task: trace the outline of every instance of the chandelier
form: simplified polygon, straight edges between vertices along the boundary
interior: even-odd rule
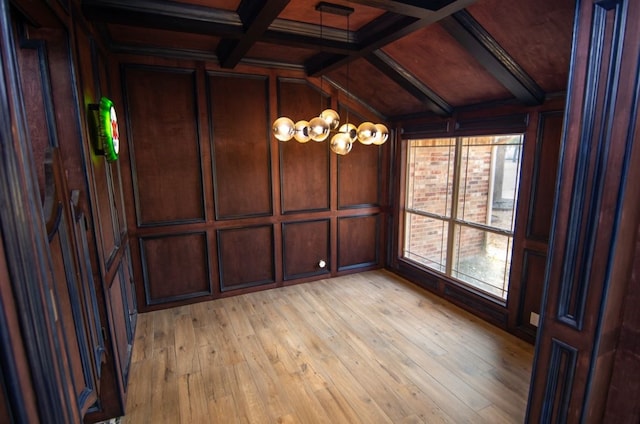
[[[340,126],[340,115],[334,110],[329,108],[322,111],[319,115],[308,120],[299,120],[295,123],[291,118],[284,116],[277,118],[272,125],[273,135],[280,141],[285,142],[294,139],[300,143],[306,143],[310,141],[323,142],[331,136],[330,145],[331,150],[336,154],[345,155],[351,151],[353,144],[357,141],[365,145],[381,145],[388,139],[389,131],[385,125],[378,123],[364,122],[357,127],[349,121],[348,108],[346,122]],[[349,15],[355,10],[344,6],[321,2],[316,6],[316,10],[320,11],[320,38],[322,43],[322,27],[322,12],[326,11],[346,16],[347,22],[347,43],[350,42],[351,35],[349,26]],[[349,65],[347,62],[347,96],[350,97],[349,88]],[[321,78],[321,92],[322,90],[322,76]]]

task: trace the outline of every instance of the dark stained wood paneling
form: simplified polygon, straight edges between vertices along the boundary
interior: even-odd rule
[[[214,152],[214,182],[216,219],[222,219],[266,215],[271,215],[272,209],[270,159],[270,125],[268,121],[268,90],[266,77],[213,74],[208,77],[211,112],[211,135]]]
[[[186,70],[154,67],[126,66],[123,70],[128,130],[128,140],[132,163],[136,201],[136,213],[139,226],[204,221],[203,187],[197,114],[195,74],[193,70]]]
[[[382,174],[381,169],[381,147],[373,145],[366,145],[356,142],[348,155],[338,157],[338,208],[340,209],[378,205],[380,203]],[[365,120],[343,107],[339,107],[339,111],[343,124],[349,116],[349,122],[357,126]]]
[[[615,363],[613,368],[605,414],[603,422],[619,423],[626,422],[640,422],[640,403],[629,402],[630,399],[640,399],[640,386],[637,378],[640,374],[640,310],[638,306],[640,302],[640,226],[635,236],[636,242],[632,277],[625,297],[622,328],[615,354]]]
[[[129,354],[131,346],[127,332],[127,327],[122,288],[122,281],[120,273],[116,273],[108,288],[110,313],[111,319],[111,333],[114,338],[114,346],[117,366],[116,366],[122,386],[126,388],[128,379],[129,361]]]
[[[127,306],[129,321],[129,327],[131,331],[131,336],[133,336],[137,319],[137,300],[135,296],[135,282],[133,279],[133,274],[131,260],[131,255],[129,247],[127,246],[120,265],[120,270],[122,274],[125,306]]]
[[[206,295],[211,293],[210,272],[206,233],[188,233],[142,237],[140,243],[146,301],[149,305]]]
[[[274,259],[274,236],[273,225],[261,225],[251,227],[217,230],[220,283],[220,291],[225,291],[271,283],[275,280]]]
[[[510,276],[508,301],[509,317],[509,328],[519,336],[533,343],[536,336],[536,327],[530,324],[531,312],[540,313],[549,237],[553,207],[562,130],[563,112],[558,110],[545,110],[543,105],[543,110],[538,113],[533,113],[529,127],[525,134],[522,158],[522,164],[516,224]]]
[[[284,279],[287,280],[321,274],[327,274],[330,269],[330,220],[318,220],[316,221],[292,222],[283,224],[283,247]],[[320,261],[325,261],[325,267],[320,267]]]
[[[558,422],[603,423],[604,407],[623,323],[623,309],[632,274],[640,207],[638,158],[639,149],[638,124],[640,105],[640,32],[628,30],[629,26],[640,21],[640,3],[622,0],[605,1],[585,0],[578,3],[565,131],[563,138],[556,205],[545,286],[544,307],[536,349],[527,416],[527,422],[554,422],[548,420],[558,417]],[[559,345],[566,345],[568,372],[557,372]],[[625,410],[619,422],[633,422],[630,410]],[[638,380],[631,369],[628,378]]]
[[[278,142],[280,154],[282,209],[283,213],[302,211],[325,210],[329,208],[329,192],[330,188],[329,167],[329,148],[328,140],[320,143],[312,141],[302,144],[293,139],[287,142]],[[317,90],[303,82],[287,80],[280,80],[278,86],[278,116],[289,116],[294,122],[304,119],[308,121],[312,118],[319,115],[323,109],[329,106],[329,102]]]
[[[516,313],[517,317],[515,325],[522,331],[528,333],[531,337],[535,337],[537,326],[530,325],[531,313],[540,314],[541,303],[546,265],[546,254],[537,252],[532,250],[525,250],[523,263],[522,274],[518,282],[520,286],[519,291],[520,296],[518,308]]]
[[[185,51],[190,51],[214,52],[220,38],[216,36],[199,34],[181,33],[179,37],[172,31],[115,24],[107,24],[107,31],[113,43],[117,45],[143,45],[155,48],[174,49],[179,49]]]
[[[91,170],[93,175],[94,195],[96,206],[93,219],[97,224],[102,253],[102,262],[105,267],[115,252],[116,246],[115,232],[119,232],[114,228],[114,221],[112,215],[112,185],[110,181],[109,165],[102,155],[97,155],[91,147]],[[80,73],[83,77],[83,84],[82,89],[84,98],[90,103],[99,103],[99,93],[95,92],[99,87],[95,82],[98,77],[95,72],[95,55],[92,38],[87,34],[81,37],[77,37],[77,47]]]
[[[46,64],[43,50],[39,42],[29,42],[23,39],[23,48],[17,50],[17,58],[24,75],[29,75],[33,77],[23,81],[24,104],[28,122],[29,137],[31,142],[33,159],[34,163],[39,165],[35,168],[41,201],[44,201],[45,176],[43,162],[47,146],[55,146],[56,142],[47,126],[47,117],[45,113],[45,100],[52,101],[47,98],[47,93],[43,91],[44,87],[42,83],[43,76],[42,71],[47,69],[42,69]],[[37,48],[25,48],[24,45],[33,46]]]
[[[376,265],[379,261],[379,257],[380,215],[375,215],[371,216],[361,216],[338,218],[338,270],[346,270],[355,268]]]
[[[359,207],[376,206],[380,204],[382,173],[380,168],[381,158],[381,147],[377,146],[366,146],[359,143],[356,143],[348,155],[338,157],[338,205],[339,209],[355,208]]]
[[[563,113],[557,110],[556,112],[540,113],[539,118],[534,167],[534,172],[530,207],[528,213],[527,237],[547,243],[551,226],[555,188],[563,120]]]

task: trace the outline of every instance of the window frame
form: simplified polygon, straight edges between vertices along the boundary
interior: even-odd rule
[[[435,273],[438,277],[443,279],[502,306],[506,306],[509,295],[512,276],[512,269],[513,253],[516,242],[518,201],[513,206],[512,229],[508,230],[458,218],[459,213],[462,170],[464,139],[485,137],[519,136],[520,156],[518,162],[517,177],[517,185],[514,194],[517,200],[520,196],[522,172],[522,167],[524,160],[524,147],[527,136],[526,131],[517,131],[503,132],[497,131],[493,133],[421,136],[415,136],[402,139],[401,160],[401,174],[399,204],[398,259],[429,273]],[[411,149],[410,142],[416,140],[436,140],[439,139],[453,139],[453,172],[449,216],[417,209],[407,206],[408,193],[410,177],[410,155]],[[509,271],[504,297],[493,294],[454,276],[453,273],[456,230],[464,227],[502,236],[510,237],[510,258]],[[443,221],[447,229],[446,256],[445,271],[443,272],[406,256],[407,230],[408,214],[412,214],[426,218]]]

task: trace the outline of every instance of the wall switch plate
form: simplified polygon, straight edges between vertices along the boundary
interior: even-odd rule
[[[539,323],[539,314],[535,313],[536,312],[531,312],[530,317],[530,324],[534,325],[534,326],[538,327]]]

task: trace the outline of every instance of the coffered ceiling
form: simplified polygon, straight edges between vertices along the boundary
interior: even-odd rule
[[[82,0],[82,8],[88,19],[99,25],[112,51],[216,61],[224,68],[232,69],[241,63],[269,67],[304,70],[307,75],[320,76],[338,88],[345,90],[383,117],[390,119],[424,112],[447,116],[459,107],[488,102],[507,101],[530,105],[540,104],[548,96],[565,91],[569,68],[575,0],[337,0],[327,3],[305,0]]]

